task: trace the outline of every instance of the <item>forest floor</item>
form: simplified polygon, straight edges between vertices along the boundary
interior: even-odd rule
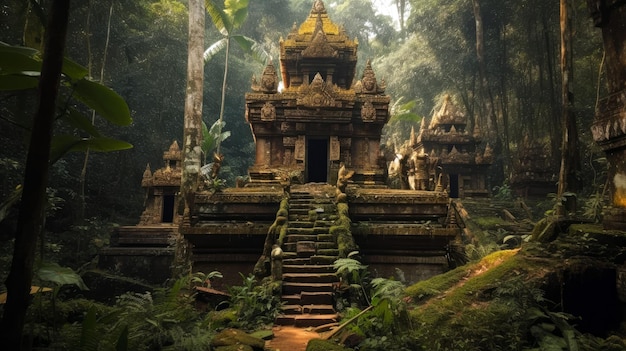
[[[266,342],[266,349],[276,351],[305,351],[309,340],[321,337],[318,333],[313,331],[308,328],[301,328],[290,326],[276,326],[273,328],[274,338]]]

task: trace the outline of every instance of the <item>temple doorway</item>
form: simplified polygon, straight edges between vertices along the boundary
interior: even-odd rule
[[[450,198],[459,198],[459,175],[457,174],[450,174],[449,176],[450,184],[449,182],[450,194]]]
[[[164,195],[163,198],[162,223],[172,223],[174,218],[174,209],[175,195]]]
[[[316,139],[308,139],[307,141],[306,172],[306,182],[316,182],[323,183],[328,182],[328,138],[318,138]]]

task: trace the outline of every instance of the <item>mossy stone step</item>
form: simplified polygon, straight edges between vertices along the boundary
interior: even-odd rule
[[[299,296],[299,304],[303,305],[324,304],[333,304],[334,298],[334,292],[302,292]]]
[[[286,236],[287,242],[312,241],[316,241],[317,239],[317,235],[313,235],[295,234],[290,234]]]
[[[300,254],[307,253],[308,253],[308,256],[315,254],[317,250],[316,243],[315,241],[298,241],[296,245],[296,252],[300,255],[298,256],[303,256]]]
[[[336,248],[332,248],[328,249],[318,249],[317,252],[319,255],[326,256],[339,256],[339,250]]]
[[[298,258],[296,253],[294,252],[290,253],[292,257],[283,257],[283,265],[303,265],[310,264],[311,262],[309,257],[303,258]]]
[[[314,226],[317,227],[326,227],[326,228],[330,227],[334,225],[334,221],[328,220],[316,220]]]
[[[296,294],[300,294],[304,292],[333,292],[334,288],[333,283],[307,283],[287,282],[283,282],[283,293],[287,295]]]
[[[290,205],[291,206],[299,204],[311,204],[313,200],[313,198],[292,198],[288,200]]]
[[[322,325],[338,322],[340,318],[339,314],[335,313],[333,314],[304,314],[295,316],[295,326],[300,328],[311,327],[316,327]]]
[[[290,208],[289,212],[290,216],[291,214],[298,215],[308,215],[309,211],[311,211],[314,209],[306,208],[298,208],[292,209]]]
[[[309,327],[316,327],[322,325],[338,322],[340,318],[338,314],[307,314],[279,315],[275,320],[275,325],[291,325],[302,328]]]
[[[290,222],[288,229],[287,227],[287,233],[288,235],[293,234],[311,235],[318,234],[316,233],[315,232],[315,228],[306,227],[302,228],[292,227]]]
[[[313,283],[323,283],[336,282],[339,280],[338,276],[334,273],[283,273],[283,282]]]
[[[335,249],[337,246],[335,242],[333,241],[321,241],[323,242],[318,241],[317,243],[316,241],[316,247],[318,250],[321,249]],[[318,239],[319,241],[319,237],[318,235]]]
[[[331,227],[321,227],[315,226],[317,227],[313,227],[312,230],[314,234],[328,234],[329,232],[329,228]]]
[[[290,304],[288,305],[283,305],[281,309],[284,315],[309,314],[335,314],[336,312],[332,305],[306,305]]]
[[[335,273],[334,265],[287,265],[283,264],[283,273]]]
[[[299,220],[297,221],[292,221],[290,220],[288,229],[307,228],[313,228],[314,226],[314,222],[308,221]]]
[[[290,211],[299,210],[303,210],[303,209],[308,211],[309,210],[314,209],[314,208],[311,204],[307,203],[296,203],[294,204],[290,203],[289,210]]]
[[[308,259],[310,259],[311,264],[333,264],[338,258],[338,256],[314,255],[316,256],[312,256]]]
[[[317,237],[317,241],[320,242],[330,242],[334,243],[335,241],[334,236],[331,234],[318,234]]]

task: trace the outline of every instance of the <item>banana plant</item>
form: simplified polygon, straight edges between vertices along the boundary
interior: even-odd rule
[[[211,45],[204,52],[203,57],[205,64],[224,49],[225,51],[225,59],[219,118],[218,135],[221,134],[221,123],[223,120],[228,69],[230,48],[231,39],[235,41],[243,50],[247,54],[251,55],[256,60],[263,62],[269,60],[269,54],[264,50],[260,44],[253,39],[243,35],[235,35],[235,31],[241,27],[247,18],[249,0],[224,0],[223,8],[219,6],[212,0],[207,0],[205,3],[206,9],[213,23],[223,37]],[[216,154],[220,154],[220,148],[221,140],[217,140]]]

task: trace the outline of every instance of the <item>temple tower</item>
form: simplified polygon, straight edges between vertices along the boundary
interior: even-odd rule
[[[251,92],[246,94],[246,120],[250,124],[256,144],[255,164],[249,169],[251,183],[294,182],[335,182],[340,161],[355,172],[352,180],[358,184],[367,185],[384,184],[385,171],[380,161],[380,139],[383,127],[389,117],[389,107],[390,97],[384,94],[385,82],[378,80],[369,61],[360,80],[355,81],[358,42],[349,38],[343,29],[330,20],[323,1],[317,0],[314,4],[308,17],[298,28],[295,24],[286,39],[280,39],[280,67],[283,89],[279,91],[279,79],[275,65],[271,61],[265,69],[260,80],[253,76]]]
[[[173,141],[168,150],[163,153],[163,157],[164,165],[152,173],[149,164],[143,174],[142,187],[146,189],[145,209],[141,216],[139,225],[174,224],[178,224],[179,220],[175,214],[175,201],[176,195],[180,190],[180,185],[182,173],[181,163],[182,155],[177,141]]]
[[[492,151],[488,143],[482,150],[478,147],[481,141],[480,130],[477,126],[471,134],[467,129],[467,118],[453,103],[448,95],[446,96],[439,110],[435,112],[428,126],[422,123],[419,133],[411,143],[413,149],[419,155],[427,155],[431,171],[430,190],[434,190],[436,183],[449,191],[449,195],[453,198],[466,197],[482,197],[489,196],[487,177],[488,170],[493,161]]]

